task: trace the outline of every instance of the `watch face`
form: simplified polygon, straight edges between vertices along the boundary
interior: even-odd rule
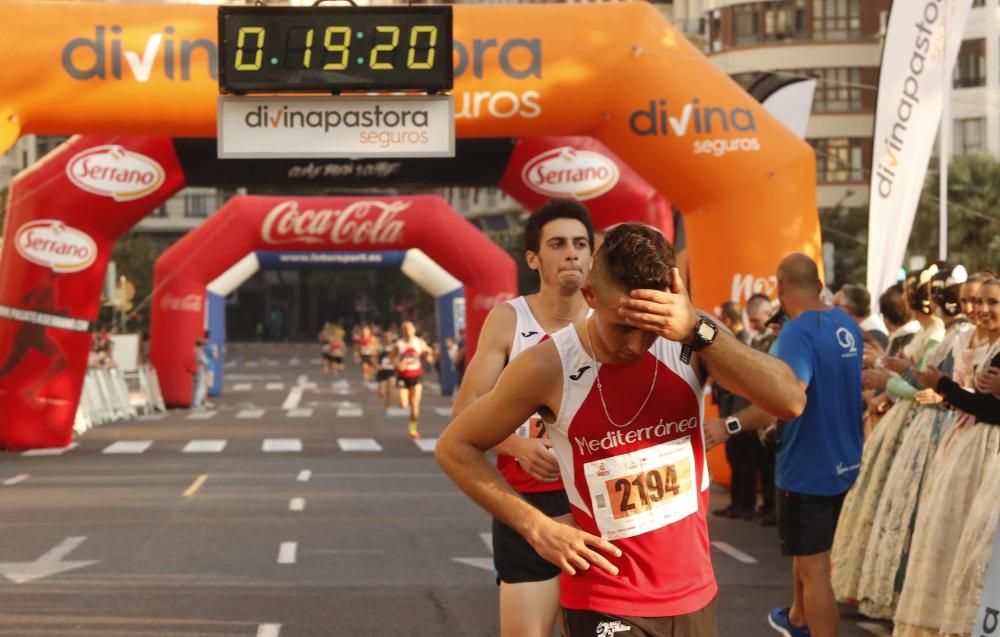
[[[699,338],[705,341],[710,341],[715,337],[716,330],[713,326],[705,322],[699,324],[697,332]]]

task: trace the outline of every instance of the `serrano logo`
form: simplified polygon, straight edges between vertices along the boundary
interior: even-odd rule
[[[172,295],[168,293],[162,297],[160,305],[162,309],[167,310],[186,312],[202,312],[202,295],[194,294],[188,294],[182,297]]]
[[[535,157],[527,163],[522,171],[522,179],[527,186],[536,192],[551,197],[569,196],[583,201],[595,198],[612,189],[619,182],[620,172],[616,163],[609,158],[597,152],[579,150],[569,147],[563,147],[548,151]]]
[[[401,241],[405,222],[397,217],[410,206],[409,202],[396,200],[392,202],[372,201],[356,201],[341,209],[300,210],[297,200],[284,202],[274,207],[267,215],[262,226],[262,238],[266,243],[274,245],[298,242],[313,244],[393,244]]]
[[[756,133],[756,126],[753,111],[747,108],[726,108],[715,106],[702,106],[698,98],[693,98],[690,102],[680,107],[678,116],[670,113],[667,99],[650,100],[647,108],[637,110],[630,115],[629,124],[633,133],[640,136],[667,136],[686,137],[692,134],[698,137],[693,142],[692,149],[695,154],[710,154],[717,157],[732,152],[752,152],[760,150],[760,142],[756,136],[718,138],[731,131]]]
[[[699,425],[699,417],[694,416],[678,421],[665,422],[661,418],[657,424],[630,430],[626,432],[620,430],[609,431],[601,438],[597,439],[582,437],[574,437],[574,442],[577,446],[580,454],[592,455],[600,451],[610,451],[620,446],[633,444],[637,442],[661,439],[678,433],[683,434],[697,429]]]
[[[67,163],[66,172],[69,179],[82,190],[98,195],[110,197],[119,202],[139,199],[156,191],[165,182],[165,171],[155,160],[117,145],[104,145],[90,148],[77,154]]]
[[[54,272],[65,273],[83,271],[95,262],[98,252],[96,242],[87,234],[77,229],[67,226],[63,222],[56,220],[36,220],[23,225],[18,231],[15,238],[16,251],[27,261],[49,268]]]

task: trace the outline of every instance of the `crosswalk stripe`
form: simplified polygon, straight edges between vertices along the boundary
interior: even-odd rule
[[[143,454],[154,442],[150,440],[139,440],[135,441],[117,441],[105,448],[102,452],[104,454]]]
[[[252,387],[251,383],[237,383],[232,386],[233,391],[249,391]]]
[[[301,438],[289,439],[265,439],[262,444],[262,452],[301,452],[303,448]]]
[[[264,415],[265,411],[264,409],[242,409],[236,414],[236,418],[241,419],[253,419],[260,418]]]
[[[391,417],[406,417],[410,415],[410,409],[407,408],[391,407],[387,411],[387,415]]]
[[[287,414],[288,417],[300,417],[307,418],[313,416],[314,412],[314,409],[309,407],[300,407],[288,411]]]
[[[29,450],[22,452],[21,456],[54,456],[61,455],[76,448],[80,443],[74,442],[65,447],[46,448]]]
[[[223,451],[227,444],[227,440],[209,439],[190,440],[182,450],[183,453],[219,453]]]
[[[290,499],[289,508],[290,511],[303,511],[305,507],[305,498],[294,498]]]
[[[361,417],[364,411],[359,407],[340,407],[337,411],[337,417]]]
[[[293,564],[296,562],[297,546],[297,542],[282,542],[279,549],[278,564]]]
[[[259,625],[256,637],[279,637],[282,624],[262,624]]]
[[[285,386],[284,382],[269,382],[265,385],[266,390],[284,390]]]
[[[338,438],[337,441],[341,450],[348,452],[374,452],[383,451],[381,446],[374,438]]]
[[[434,410],[438,415],[451,418],[452,414],[452,408],[444,407],[435,407]]]
[[[185,419],[198,420],[209,419],[215,416],[218,412],[214,410],[202,410],[200,411],[194,411],[187,415]]]
[[[425,452],[434,452],[436,446],[437,438],[422,438],[414,441],[416,445],[420,449]]]

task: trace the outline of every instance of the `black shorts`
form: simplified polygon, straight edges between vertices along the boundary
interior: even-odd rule
[[[562,572],[560,568],[540,557],[531,545],[513,529],[502,522],[494,518],[492,524],[492,538],[497,584],[502,581],[511,584],[518,583],[546,581],[556,577]],[[549,492],[533,493],[521,493],[522,497],[549,517],[561,516],[570,512],[569,503],[565,491],[558,490]]]
[[[379,369],[376,374],[376,378],[377,382],[382,382],[387,380],[391,380],[395,375],[395,370],[387,369]]]
[[[375,365],[375,356],[372,354],[362,354],[360,357],[361,364]]]
[[[562,609],[562,617],[561,636],[566,637],[617,635],[637,637],[716,637],[718,633],[716,615],[717,597],[713,599],[705,608],[684,615],[650,618],[607,614],[599,612],[586,610]]]
[[[831,550],[835,533],[845,494],[830,496],[809,495],[777,489],[777,511],[779,538],[782,554],[790,556],[804,556],[820,554]]]
[[[397,378],[397,387],[411,389],[418,385],[422,384],[422,375],[417,375],[419,376],[405,377],[401,376]]]
[[[334,358],[333,354],[329,352],[323,352],[322,356],[324,360],[330,361],[332,362]]]

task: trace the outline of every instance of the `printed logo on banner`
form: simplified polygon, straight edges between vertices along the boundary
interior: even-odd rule
[[[90,148],[77,154],[67,163],[66,172],[69,179],[82,190],[98,195],[110,197],[119,202],[129,201],[142,198],[156,191],[165,182],[165,171],[159,163],[150,158],[117,145],[103,145]]]
[[[67,273],[85,270],[95,262],[98,252],[96,243],[92,237],[82,231],[65,225],[61,220],[37,220],[24,224],[18,231],[15,238],[16,251],[27,261],[49,268],[54,272]]]
[[[762,294],[769,297],[773,297],[777,287],[777,283],[776,276],[772,276],[758,277],[752,274],[734,274],[731,293],[731,300],[738,303],[742,303],[746,301],[754,294]]]
[[[511,81],[542,77],[543,72],[542,39],[517,37],[498,41],[492,38],[485,40],[473,39],[470,46],[457,39],[453,42],[454,58],[454,76],[457,80],[470,71],[476,79],[483,80],[487,69],[491,74],[499,70],[511,87],[516,87]],[[499,119],[523,118],[532,119],[541,116],[540,93],[536,90],[465,91],[455,90],[456,119],[478,119],[488,117]]]
[[[161,299],[160,305],[161,309],[168,310],[186,312],[202,312],[202,307],[203,295],[195,294],[188,294],[184,296],[177,296],[167,293]]]
[[[757,133],[753,110],[746,108],[727,108],[716,106],[703,106],[698,98],[693,98],[690,102],[679,106],[670,103],[665,99],[649,99],[648,107],[638,109],[632,113],[629,119],[629,126],[633,133],[640,136],[687,137],[691,135],[696,136],[692,144],[692,151],[696,154],[708,154],[719,157],[732,152],[755,152],[760,150],[760,140],[755,136],[728,137],[730,133]]]
[[[411,204],[405,201],[356,201],[341,209],[300,209],[296,200],[279,203],[267,215],[262,226],[262,238],[265,243],[276,245],[298,242],[312,244],[395,244],[402,240],[405,221],[398,218]]]
[[[611,190],[619,182],[620,172],[616,163],[606,156],[596,152],[575,149],[571,147],[563,147],[550,150],[531,159],[522,169],[522,179],[529,188],[543,195],[554,197],[563,197],[568,196],[583,201],[595,198]]]

